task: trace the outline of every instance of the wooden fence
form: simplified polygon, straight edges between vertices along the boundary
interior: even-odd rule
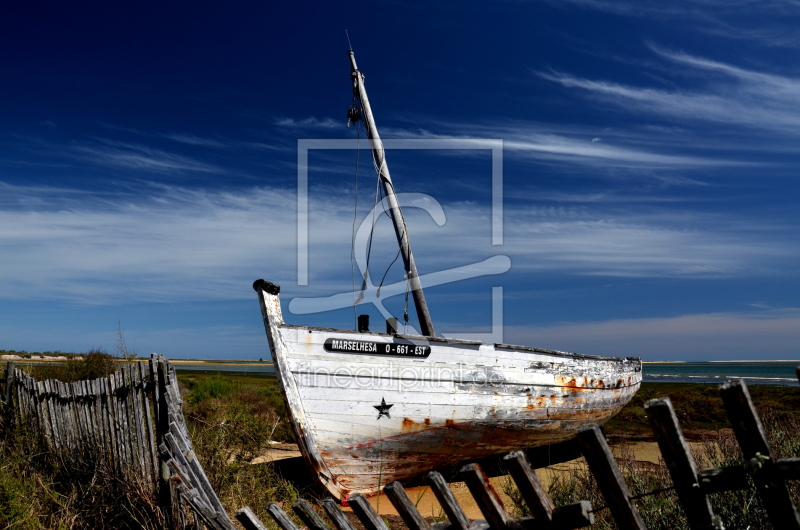
[[[141,361],[123,366],[120,370],[106,378],[68,383],[55,380],[37,381],[9,362],[6,372],[4,393],[5,413],[11,415],[18,426],[26,426],[44,450],[72,466],[105,466],[129,480],[135,480],[149,488],[157,498],[167,528],[235,529],[198,461],[191,444],[183,413],[174,367],[162,356],[153,355],[147,364]]]
[[[106,379],[67,385],[52,381],[38,382],[9,365],[5,391],[6,403],[18,419],[31,427],[50,448],[68,456],[100,447],[119,471],[152,478],[169,528],[228,530],[235,529],[194,454],[183,417],[174,369],[165,359],[152,357],[147,368],[141,362],[127,367]],[[713,511],[708,496],[713,493],[751,488],[751,480],[774,528],[800,530],[800,518],[784,481],[800,478],[800,458],[776,459],[767,442],[765,432],[744,382],[737,379],[720,385],[722,400],[745,460],[738,466],[698,470],[668,397],[650,401],[644,406],[689,527],[695,530],[723,529],[721,521]],[[455,498],[442,474],[432,470],[425,477],[449,521],[431,525],[424,519],[398,481],[386,485],[384,491],[409,530],[497,530],[572,529],[594,525],[592,505],[587,501],[556,507],[522,452],[513,452],[502,459],[533,517],[512,520],[479,464],[466,464],[459,472],[485,519],[470,521]],[[577,442],[619,529],[642,530],[646,528],[604,436],[595,424],[578,431]],[[300,499],[291,508],[309,530],[355,530],[334,499],[327,498],[320,503],[330,523],[318,515],[307,501]],[[389,530],[363,494],[348,496],[348,504],[367,530]],[[277,503],[268,503],[267,511],[282,530],[299,530],[295,524]],[[248,530],[265,530],[265,526],[247,506],[238,511],[235,518]]]

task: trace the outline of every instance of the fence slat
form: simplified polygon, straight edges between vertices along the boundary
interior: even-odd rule
[[[278,525],[284,530],[299,530],[292,520],[288,516],[275,502],[271,502],[267,505],[266,510]]]
[[[429,525],[421,515],[403,487],[399,482],[395,481],[388,484],[384,487],[384,492],[405,523],[409,530],[429,530]]]
[[[550,528],[555,506],[531,466],[523,451],[515,451],[502,458],[507,465],[510,473],[521,495],[531,511],[532,515],[543,528]]]
[[[8,361],[5,374],[4,403],[6,407],[10,406],[13,393],[14,377],[15,373],[14,362],[12,361]]]
[[[701,489],[697,468],[676,416],[669,397],[647,401],[644,407],[652,429],[656,436],[661,453],[668,469],[677,494],[687,518],[687,522],[692,529],[722,529],[722,523],[714,513],[706,493]]]
[[[354,493],[347,498],[349,505],[367,530],[389,530],[386,525],[364,495],[359,493]]]
[[[498,494],[481,468],[479,464],[473,463],[461,467],[459,473],[466,484],[471,494],[492,530],[504,530],[508,525],[509,520],[502,502]]]
[[[770,520],[776,528],[787,529],[800,529],[800,518],[789,493],[787,486],[773,471],[775,464],[774,456],[768,444],[763,426],[757,414],[748,390],[743,380],[734,380],[721,384],[720,391],[724,406],[745,459],[751,462],[753,471],[753,479],[762,502]]]
[[[313,509],[308,502],[303,499],[299,499],[292,504],[292,508],[295,513],[310,530],[331,530],[328,526]]]
[[[147,435],[148,456],[151,461],[151,475],[153,480],[157,480],[158,466],[158,456],[155,448],[154,427],[147,391],[147,378],[143,361],[139,361],[138,366],[141,383],[141,397],[143,405],[143,414],[145,419]]]
[[[748,478],[748,474],[743,466],[738,465],[722,468],[705,468],[700,470],[699,474],[700,488],[707,494],[735,490],[743,490],[750,489],[751,485]]]
[[[332,498],[326,498],[321,503],[322,506],[329,518],[337,530],[355,530],[338,505]]]
[[[456,499],[444,478],[439,472],[431,471],[426,474],[426,479],[443,510],[447,516],[452,526],[452,530],[468,530],[471,522]]]
[[[604,437],[597,425],[591,424],[577,430],[576,437],[579,445],[590,470],[594,476],[616,523],[621,530],[647,530],[637,509],[630,497],[630,493]]]
[[[244,507],[237,511],[235,517],[246,530],[267,530],[267,529],[256,515],[252,511],[249,507]]]

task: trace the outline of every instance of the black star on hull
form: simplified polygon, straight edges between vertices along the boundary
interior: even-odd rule
[[[390,419],[391,419],[390,413],[388,412],[394,404],[386,404],[385,400],[383,397],[380,405],[373,406],[377,411],[378,409],[379,414],[377,418],[378,420],[382,417],[385,416]]]

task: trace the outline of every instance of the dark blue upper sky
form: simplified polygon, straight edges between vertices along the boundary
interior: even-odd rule
[[[499,255],[511,258],[508,272],[430,287],[426,293],[438,333],[488,332],[492,324],[492,287],[502,287],[504,341],[586,353],[641,356],[646,359],[800,358],[800,300],[797,167],[800,160],[800,8],[790,2],[671,2],[574,0],[423,5],[403,2],[183,4],[27,4],[6,8],[0,22],[0,97],[0,349],[84,351],[94,346],[113,350],[117,320],[141,355],[155,351],[171,357],[258,358],[269,354],[251,281],[262,277],[282,285],[286,321],[330,327],[353,327],[353,308],[293,315],[289,300],[349,292],[353,284],[350,248],[354,219],[354,176],[358,156],[358,226],[374,203],[375,175],[361,130],[363,151],[318,149],[309,152],[309,283],[298,286],[297,200],[298,140],[358,138],[358,127],[346,128],[346,112],[352,100],[345,28],[348,32],[384,139],[480,139],[503,142],[503,245],[492,245],[492,169],[489,149],[389,149],[388,160],[398,192],[406,193],[407,220],[421,274],[467,266]],[[397,252],[389,221],[379,217],[370,265],[371,278],[377,284]],[[402,317],[402,289],[385,293],[387,310]],[[402,286],[403,268],[396,262],[384,282]],[[442,226],[419,207],[442,205]],[[374,322],[383,318],[373,306],[362,306]]]

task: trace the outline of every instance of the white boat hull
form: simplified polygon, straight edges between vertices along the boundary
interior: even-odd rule
[[[638,390],[641,380],[640,359],[586,356],[540,349],[457,340],[293,326],[283,323],[277,287],[260,279],[256,284],[276,370],[302,453],[321,483],[338,499],[356,492],[374,494],[387,482],[410,479],[427,471],[475,459],[569,439],[577,428],[588,423],[603,423],[620,410]]]

